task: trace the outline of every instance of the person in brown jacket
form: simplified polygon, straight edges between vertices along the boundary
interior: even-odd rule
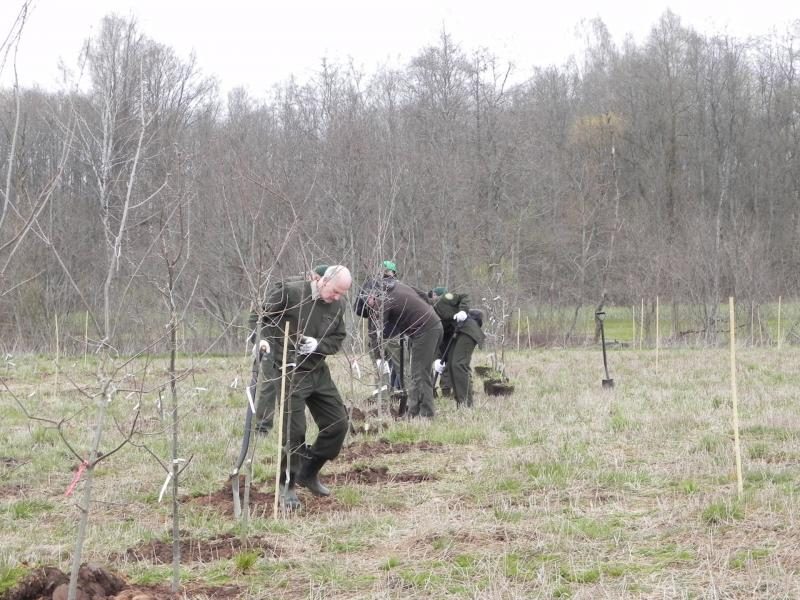
[[[384,339],[397,338],[404,335],[409,337],[412,348],[410,369],[412,381],[407,414],[412,417],[420,416],[430,418],[435,415],[433,388],[433,376],[432,365],[443,334],[441,321],[434,310],[417,290],[393,278],[385,278],[379,279],[371,279],[363,285],[355,302],[355,313],[365,318],[376,319],[379,314],[382,318]]]

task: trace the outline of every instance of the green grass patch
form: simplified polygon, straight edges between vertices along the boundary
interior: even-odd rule
[[[755,549],[739,550],[732,556],[729,562],[730,569],[742,569],[747,566],[748,563],[752,563],[769,557],[771,553],[770,549],[760,548]]]
[[[670,486],[674,488],[680,492],[687,495],[691,495],[697,493],[700,489],[700,484],[694,480],[689,479],[683,480],[671,482]]]
[[[589,539],[612,539],[618,536],[621,530],[623,525],[620,519],[613,517],[606,519],[594,519],[583,517],[574,517],[565,522],[565,528],[569,535],[581,537]]]
[[[234,567],[238,573],[246,573],[251,570],[258,560],[259,558],[259,553],[252,551],[247,551],[236,554],[233,558]]]
[[[427,440],[434,443],[440,443],[444,445],[466,445],[475,444],[484,441],[486,437],[486,431],[481,427],[468,425],[456,426],[451,424],[447,427],[438,427],[432,428],[428,431]]]
[[[562,462],[546,462],[542,463],[523,463],[524,472],[536,482],[540,487],[561,487],[567,484],[572,478],[574,474],[574,469]]]
[[[769,452],[769,447],[766,443],[760,442],[755,442],[747,445],[747,453],[748,457],[752,460],[763,460],[768,456]]]
[[[53,505],[47,501],[33,500],[22,500],[14,502],[8,507],[8,511],[12,519],[29,519],[39,514],[49,511],[53,509]]]
[[[701,514],[701,520],[707,525],[714,526],[742,520],[744,517],[744,511],[741,502],[735,501],[721,501],[712,503],[703,510]]]
[[[385,439],[389,442],[395,444],[407,443],[412,444],[416,443],[425,439],[423,431],[405,424],[401,424],[390,428],[383,437]]]
[[[668,543],[662,546],[638,549],[635,554],[649,559],[659,566],[665,566],[674,564],[687,563],[694,561],[696,557],[694,551],[680,548],[677,545]]]
[[[493,511],[495,520],[507,523],[519,523],[526,517],[524,512],[517,510],[512,510],[498,507],[494,507]]]
[[[560,578],[565,582],[581,584],[590,584],[598,582],[601,576],[601,571],[598,567],[582,570],[574,569],[566,566],[562,566],[559,571]]]
[[[793,482],[796,478],[796,473],[788,470],[780,471],[773,470],[766,468],[760,469],[750,469],[745,473],[744,478],[746,483],[756,486],[760,486],[766,484],[774,484],[778,485]]]
[[[381,565],[381,569],[385,571],[389,571],[398,567],[401,563],[400,559],[396,557],[391,556]]]
[[[335,490],[335,496],[338,502],[347,507],[356,507],[362,502],[363,494],[360,490],[351,486],[343,486]]]
[[[20,566],[11,566],[3,564],[4,565],[0,565],[0,594],[3,593],[17,585],[24,577],[26,573],[26,569]]]
[[[622,471],[618,470],[609,472],[599,473],[597,479],[599,485],[614,489],[638,489],[651,483],[650,475],[641,471]]]

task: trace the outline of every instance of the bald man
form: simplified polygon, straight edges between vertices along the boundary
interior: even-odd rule
[[[264,305],[261,326],[261,339],[268,340],[271,352],[263,358],[272,362],[273,373],[282,373],[282,355],[284,332],[288,327],[289,339],[287,359],[286,410],[284,414],[285,448],[289,448],[289,477],[282,487],[280,500],[285,509],[298,509],[301,505],[295,490],[296,483],[303,486],[317,496],[326,496],[331,493],[319,480],[319,471],[326,462],[338,456],[348,429],[347,412],[337,389],[333,382],[325,358],[339,351],[346,335],[344,318],[345,304],[342,300],[353,283],[350,272],[345,266],[335,265],[327,268],[321,278],[314,280],[283,282],[272,287]],[[311,447],[305,445],[305,410],[307,406],[320,431]]]

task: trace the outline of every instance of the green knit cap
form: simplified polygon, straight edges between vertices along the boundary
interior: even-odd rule
[[[390,270],[396,273],[397,273],[397,268],[395,262],[388,260],[384,260],[382,264],[384,269],[386,270]]]
[[[442,296],[447,292],[447,288],[443,287],[439,286],[441,287],[436,287],[432,290],[434,294],[438,296]]]
[[[314,272],[321,277],[322,277],[326,274],[325,273],[329,267],[329,265],[318,265],[320,266],[315,266],[313,269]]]

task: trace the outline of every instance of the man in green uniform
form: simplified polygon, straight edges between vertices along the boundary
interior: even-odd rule
[[[285,449],[289,455],[289,476],[281,491],[281,503],[286,508],[293,509],[301,507],[295,489],[296,484],[306,487],[315,495],[326,496],[331,492],[319,481],[318,474],[324,463],[338,456],[347,432],[348,424],[347,411],[333,382],[325,358],[339,351],[345,337],[344,304],[341,300],[351,286],[352,278],[348,268],[339,265],[329,267],[320,279],[277,283],[269,292],[263,308],[259,339],[265,340],[272,351],[262,359],[272,363],[268,372],[280,374],[284,333],[288,329],[289,339],[286,367],[287,408],[284,414]],[[305,410],[307,406],[318,427],[319,434],[311,447],[305,445]]]
[[[433,379],[431,366],[442,335],[442,324],[433,309],[414,288],[392,278],[383,278],[367,282],[362,288],[355,304],[355,312],[364,318],[377,319],[377,315],[382,316],[383,339],[396,339],[404,335],[410,339],[413,350],[411,354],[410,366],[412,383],[407,413],[412,417],[433,417],[435,413],[433,398]]]
[[[256,412],[255,413],[256,421],[255,430],[266,435],[272,427],[275,408],[275,400],[277,395],[281,373],[273,368],[273,360],[260,360],[256,390],[254,396]],[[261,331],[257,327],[259,318],[257,310],[252,310],[249,319],[249,328],[251,332],[251,342],[255,344],[253,348],[253,356],[254,360],[270,351],[269,343],[264,339],[257,339]],[[320,265],[315,267],[305,275],[298,275],[287,277],[282,283],[296,282],[305,280],[317,281],[324,275],[329,265]]]
[[[475,346],[482,344],[485,338],[482,328],[483,316],[481,310],[471,309],[467,312],[468,317],[457,326],[446,356],[435,363],[435,368],[439,373],[448,373],[457,406],[464,406],[471,407],[473,403],[473,392],[470,362]]]
[[[436,287],[427,294],[436,313],[441,318],[443,329],[443,337],[438,350],[437,357],[442,363],[446,363],[450,348],[454,342],[458,327],[467,319],[467,311],[469,307],[468,294],[458,294],[450,292],[444,287]],[[453,386],[450,369],[445,369],[441,374],[440,387],[443,396],[449,396]]]
[[[399,367],[401,362],[401,337],[387,339],[383,338],[379,339],[378,331],[381,327],[379,322],[380,318],[371,318],[368,322],[368,335],[370,343],[370,349],[378,369],[379,381],[384,382],[384,375],[393,389],[400,390],[404,384],[400,379]],[[395,262],[385,259],[382,263],[384,280],[395,280],[397,276],[397,267]]]

